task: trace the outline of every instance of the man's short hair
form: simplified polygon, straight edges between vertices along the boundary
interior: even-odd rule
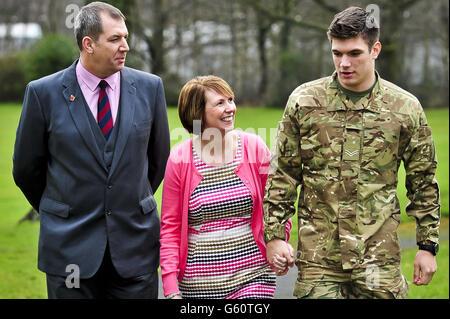
[[[228,98],[234,98],[234,94],[230,86],[226,81],[219,77],[211,75],[205,76],[198,76],[186,83],[181,90],[178,101],[178,111],[180,120],[184,128],[190,133],[199,133],[197,132],[193,132],[193,120],[200,120],[202,125],[202,132],[204,128],[204,112],[206,103],[205,92],[207,89],[211,89],[223,95]]]
[[[372,22],[370,13],[359,7],[350,7],[335,15],[333,20],[329,26],[327,34],[330,41],[331,42],[333,38],[340,39],[347,39],[362,36],[362,37],[368,45],[370,51],[372,47],[379,39],[380,30],[377,24]]]
[[[88,36],[92,38],[96,41],[98,40],[98,36],[103,32],[102,23],[100,15],[102,13],[107,13],[111,18],[118,19],[122,19],[123,21],[127,20],[120,10],[109,4],[102,2],[93,2],[82,7],[76,17],[75,16],[74,31],[79,49],[82,51],[83,49],[82,41],[85,36]]]

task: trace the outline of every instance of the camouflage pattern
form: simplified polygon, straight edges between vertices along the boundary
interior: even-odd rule
[[[407,214],[417,219],[417,242],[428,240],[438,243],[440,215],[439,189],[435,177],[437,162],[431,131],[420,103],[414,96],[380,77],[371,93],[354,104],[337,87],[337,74],[304,84],[293,91],[288,101],[282,120],[278,125],[276,149],[271,162],[264,201],[265,242],[275,238],[285,239],[285,223],[295,212],[295,204],[297,197],[297,187],[301,185],[298,201],[298,251],[296,264],[320,265],[338,269],[357,269],[373,265],[400,264],[400,250],[397,229],[400,222],[400,207],[396,192],[398,179],[397,172],[402,160],[405,166],[407,195],[410,201],[406,209]]]
[[[293,295],[300,299],[403,299],[407,297],[408,291],[408,284],[399,267],[394,265],[384,265],[371,268],[340,271],[328,268],[316,267],[309,267],[299,270],[299,280],[296,282]]]

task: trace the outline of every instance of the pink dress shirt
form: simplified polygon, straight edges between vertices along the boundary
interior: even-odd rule
[[[187,259],[188,247],[188,202],[192,193],[202,180],[202,176],[194,166],[192,150],[192,138],[171,149],[172,150],[166,166],[162,198],[160,244],[160,262],[164,296],[179,291],[177,282],[182,280]],[[264,142],[257,135],[239,131],[242,145],[242,159],[235,170],[236,174],[250,190],[253,200],[252,230],[255,241],[262,254],[266,259],[266,247],[263,237],[264,233],[263,214],[263,199],[270,159],[270,152]],[[290,219],[286,224],[286,242],[289,238],[292,225]]]
[[[82,64],[80,59],[76,66],[76,77],[84,97],[96,121],[97,121],[99,88],[98,85],[101,80],[105,80],[108,84],[106,91],[110,104],[113,121],[115,124],[117,116],[120,98],[120,71],[117,72],[104,79],[97,77],[85,69]]]

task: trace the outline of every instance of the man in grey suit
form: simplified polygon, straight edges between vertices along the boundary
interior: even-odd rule
[[[75,33],[80,50],[80,58],[67,69],[29,83],[26,89],[22,113],[17,131],[13,161],[13,175],[16,183],[31,204],[40,214],[40,226],[38,268],[47,274],[48,298],[157,298],[158,292],[159,239],[160,223],[153,194],[162,181],[170,148],[165,96],[161,78],[123,66],[129,48],[127,42],[128,33],[123,15],[117,8],[101,2],[95,2],[81,8],[75,20]]]

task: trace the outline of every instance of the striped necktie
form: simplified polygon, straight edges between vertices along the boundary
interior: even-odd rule
[[[109,101],[108,96],[106,93],[107,82],[103,80],[99,84],[100,89],[98,101],[98,109],[97,120],[104,137],[108,140],[112,130],[113,126],[113,122],[111,110]]]

